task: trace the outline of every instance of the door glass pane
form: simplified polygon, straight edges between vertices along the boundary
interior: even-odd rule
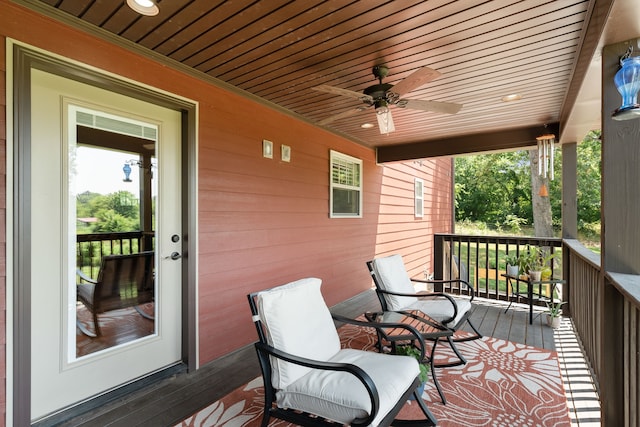
[[[75,221],[75,243],[76,292],[70,292],[74,308],[76,332],[69,336],[75,340],[75,357],[78,358],[156,334],[155,279],[155,203],[156,197],[154,173],[156,165],[156,130],[153,126],[78,107],[75,116],[75,143],[70,141],[70,165],[69,214]]]

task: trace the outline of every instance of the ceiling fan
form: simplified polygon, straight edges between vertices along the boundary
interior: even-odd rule
[[[395,85],[381,82],[389,73],[388,67],[381,65],[373,66],[372,72],[380,83],[366,88],[362,93],[327,85],[322,85],[312,88],[314,90],[358,99],[367,105],[347,110],[322,120],[318,124],[325,125],[334,121],[365,110],[371,107],[375,108],[380,134],[386,134],[394,131],[395,129],[389,106],[393,105],[397,108],[405,108],[451,114],[455,114],[462,108],[462,104],[447,102],[410,99],[400,99],[403,95],[441,76],[439,72],[427,67],[420,68]]]

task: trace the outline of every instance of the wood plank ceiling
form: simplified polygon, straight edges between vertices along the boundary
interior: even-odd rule
[[[249,0],[226,1],[158,0],[159,14],[153,17],[139,15],[126,6],[126,1],[76,0],[32,0],[19,3],[36,4],[47,10],[54,8],[266,100],[315,123],[341,112],[366,105],[354,98],[311,90],[316,86],[327,85],[358,92],[377,83],[371,71],[373,66],[384,64],[390,69],[385,83],[396,84],[421,67],[432,67],[442,75],[406,94],[406,98],[463,103],[462,109],[455,115],[396,108],[392,108],[396,131],[385,135],[379,133],[373,108],[330,122],[326,127],[369,147],[379,147],[421,142],[528,127],[540,127],[559,120],[582,40],[590,5],[589,0],[471,0],[333,1]],[[504,103],[501,97],[518,93],[523,99]],[[374,128],[361,128],[364,123],[374,124]]]

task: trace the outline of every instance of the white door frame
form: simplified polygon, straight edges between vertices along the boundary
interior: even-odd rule
[[[30,275],[31,255],[30,152],[31,106],[30,85],[31,69],[37,69],[179,111],[182,116],[182,227],[183,231],[181,252],[184,256],[182,266],[182,362],[189,372],[198,368],[197,347],[197,242],[197,126],[197,103],[156,89],[150,88],[11,40],[7,40],[7,202],[7,391],[7,425],[29,425],[31,421],[30,401],[31,389],[31,279]]]

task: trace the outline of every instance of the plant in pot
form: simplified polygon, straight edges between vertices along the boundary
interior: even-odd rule
[[[528,272],[530,281],[540,281],[543,267],[543,259],[541,256],[541,252],[539,248],[535,246],[528,246],[524,256],[525,260],[524,264],[526,265],[525,272]]]
[[[519,271],[519,257],[514,254],[510,254],[505,257],[506,269],[506,271],[507,275],[514,277],[518,277]]]
[[[542,261],[542,269],[541,280],[546,280],[550,279],[553,273],[550,263],[552,259],[554,259],[556,254],[552,253],[547,253],[543,251],[542,251],[541,255]]]
[[[395,349],[395,354],[409,356],[415,358],[418,362],[420,371],[419,376],[421,383],[418,389],[418,396],[423,394],[426,382],[428,379],[429,370],[429,366],[423,363],[423,361],[421,358],[421,353],[420,349],[411,344],[405,344],[401,345],[397,345]],[[413,395],[409,399],[414,401]]]
[[[564,302],[552,302],[547,303],[548,312],[547,313],[547,324],[555,329],[559,328],[560,324],[561,307],[566,303]]]

